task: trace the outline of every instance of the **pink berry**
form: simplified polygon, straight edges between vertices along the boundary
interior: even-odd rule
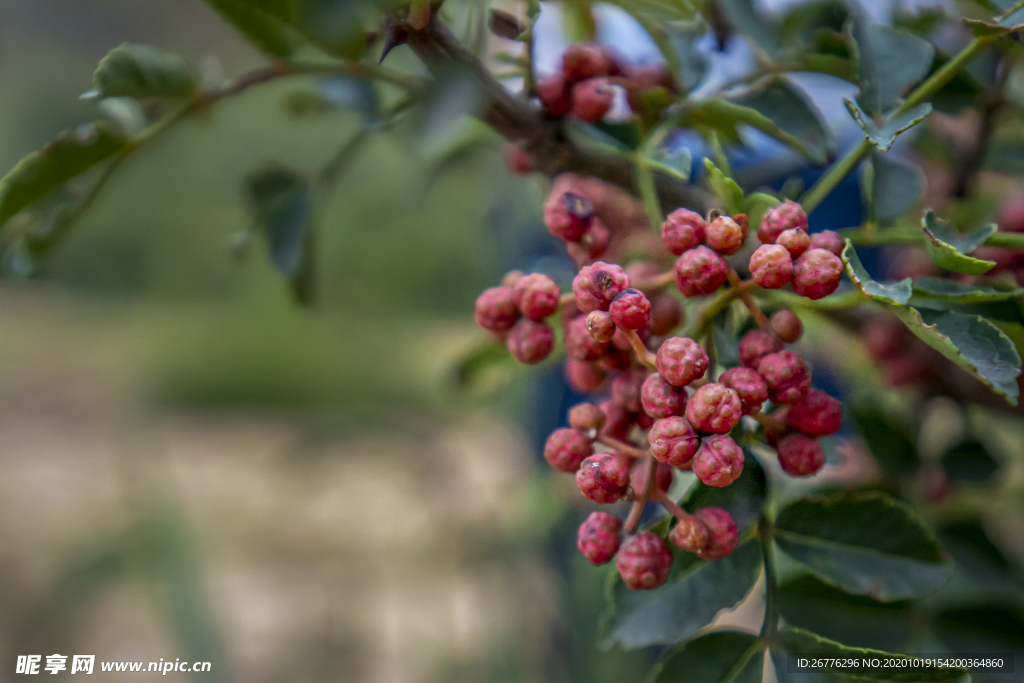
[[[520,314],[515,302],[512,287],[492,287],[484,290],[477,299],[475,305],[475,321],[481,327],[493,332],[504,332],[512,328]]]
[[[562,54],[562,74],[566,80],[573,82],[609,75],[612,67],[611,63],[604,51],[599,46],[588,44],[576,44],[569,46]]]
[[[785,248],[790,254],[793,259],[797,258],[810,248],[810,238],[804,230],[799,228],[793,228],[784,231],[777,237],[776,244]]]
[[[652,373],[645,380],[641,388],[641,401],[643,409],[649,416],[656,418],[665,418],[676,415],[682,415],[685,411],[687,396],[684,388],[674,386],[668,383],[657,373]]]
[[[519,270],[511,270],[503,276],[500,282],[501,286],[513,288],[513,293],[515,285],[525,274]]]
[[[807,216],[800,204],[787,200],[770,209],[764,213],[758,232],[758,239],[765,244],[771,244],[775,243],[779,235],[786,230],[797,228],[807,231],[808,225]]]
[[[745,243],[749,235],[750,230],[749,221],[749,217],[745,214],[737,214],[732,216],[732,220],[740,227],[742,234],[742,241]]]
[[[600,430],[601,436],[609,436],[623,441],[627,440],[630,429],[632,425],[632,418],[629,412],[620,406],[609,400],[599,403],[599,409],[606,415],[605,424]]]
[[[572,286],[577,305],[585,314],[595,310],[608,310],[611,301],[623,291],[630,287],[630,282],[628,277],[620,266],[599,261],[588,266],[584,266],[575,277]]]
[[[575,429],[585,431],[593,429],[598,430],[604,425],[606,417],[597,405],[590,403],[580,403],[570,408],[568,415],[568,421],[570,426]]]
[[[718,378],[721,384],[735,391],[740,398],[743,414],[751,415],[757,412],[768,398],[768,389],[763,379],[757,371],[751,368],[743,367],[737,367],[726,371]]]
[[[744,464],[744,455],[742,450],[731,437],[723,435],[704,437],[700,448],[694,456],[693,461],[693,471],[704,484],[715,487],[723,487],[731,484],[739,477],[742,472]]]
[[[576,483],[585,497],[599,504],[609,504],[618,501],[626,492],[629,482],[629,469],[628,462],[624,457],[610,453],[597,453],[583,460],[576,474]]]
[[[668,335],[682,323],[683,313],[680,303],[672,296],[666,293],[657,293],[651,300],[651,312],[648,326],[652,335]]]
[[[776,335],[785,343],[794,343],[800,339],[803,331],[802,324],[798,316],[791,311],[783,309],[773,314],[770,319],[771,328]]]
[[[655,533],[644,531],[627,540],[621,547],[615,559],[616,568],[629,590],[649,590],[659,587],[667,581],[672,565],[672,554],[662,539]]]
[[[507,348],[516,360],[525,364],[536,364],[548,357],[553,349],[554,343],[554,334],[548,323],[526,319],[522,319],[513,326],[508,335],[506,342]]]
[[[619,548],[622,523],[617,517],[606,512],[600,511],[593,511],[579,528],[577,538],[577,548],[591,564],[598,565],[606,564],[612,560]]]
[[[835,291],[839,284],[843,271],[843,264],[840,258],[831,252],[824,249],[810,249],[797,259],[794,265],[793,276],[793,290],[799,295],[816,300],[828,295]]]
[[[636,330],[646,325],[650,317],[651,305],[646,296],[638,290],[630,288],[623,291],[612,301],[609,307],[609,311],[616,326],[621,329],[628,330]]]
[[[721,287],[727,279],[728,271],[728,265],[720,254],[705,246],[698,246],[683,253],[677,261],[675,267],[675,271],[677,288],[687,297],[701,296],[713,293]]]
[[[607,342],[601,342],[594,338],[587,328],[587,319],[582,317],[576,317],[566,323],[565,330],[564,344],[568,355],[571,359],[582,361],[595,361],[600,359],[604,354],[608,346]]]
[[[674,386],[684,386],[702,377],[708,368],[709,361],[706,351],[694,340],[684,337],[670,337],[663,342],[656,355],[656,365],[658,372],[665,381]]]
[[[543,214],[545,224],[552,235],[568,242],[579,242],[585,235],[591,226],[594,216],[594,206],[586,197],[569,192],[553,192],[545,202]]]
[[[766,442],[773,447],[777,444],[780,439],[788,434],[792,431],[787,421],[788,406],[782,406],[769,414],[765,414],[762,423]]]
[[[579,242],[568,242],[566,246],[568,254],[581,265],[589,262],[603,255],[607,249],[610,238],[610,233],[599,218],[595,215],[590,222],[589,227]]]
[[[840,401],[823,391],[812,389],[794,403],[790,405],[787,417],[789,424],[804,434],[813,437],[818,437],[833,434],[841,428],[842,420],[842,406]]]
[[[630,352],[626,351],[610,346],[602,357],[598,360],[598,364],[603,368],[610,371],[615,370],[623,370],[632,366],[632,356]]]
[[[565,367],[565,375],[567,383],[578,393],[589,393],[599,390],[604,382],[607,374],[605,370],[593,363],[569,359]]]
[[[708,383],[698,388],[694,394],[687,403],[686,412],[686,417],[695,428],[706,433],[719,434],[728,433],[739,421],[743,413],[742,405],[737,392],[718,383]]]
[[[605,311],[592,311],[585,317],[585,325],[591,337],[601,344],[607,344],[611,342],[615,335],[616,331],[616,327],[611,314]]]
[[[615,92],[607,78],[592,78],[573,85],[571,92],[572,107],[570,111],[570,115],[582,121],[591,122],[597,122],[602,120],[614,104]]]
[[[702,244],[705,240],[707,225],[704,219],[697,213],[681,207],[670,213],[662,224],[661,233],[661,239],[665,246],[673,255],[680,256],[685,252]]]
[[[802,434],[794,433],[782,438],[776,446],[779,463],[783,470],[793,476],[807,476],[815,473],[823,467],[825,462],[824,453],[818,441]]]
[[[707,544],[702,550],[697,552],[698,556],[706,560],[719,560],[731,554],[737,545],[739,536],[738,528],[732,516],[722,508],[705,508],[696,512],[694,516],[705,524],[709,531],[709,539]]]
[[[570,84],[561,73],[556,73],[539,80],[536,85],[537,94],[545,109],[551,116],[562,117],[569,113],[572,106],[572,102],[570,94]]]
[[[557,310],[560,293],[558,286],[549,276],[541,273],[532,273],[519,278],[514,287],[514,295],[516,304],[524,316],[535,320],[539,320],[551,315]]]
[[[691,461],[698,449],[700,440],[695,430],[685,418],[676,416],[656,420],[648,435],[648,439],[651,449],[652,455],[659,461],[675,467],[683,467]]]
[[[546,441],[544,448],[544,457],[553,468],[566,472],[574,472],[578,470],[582,462],[593,453],[591,442],[583,432],[574,428],[560,428],[552,432]]]
[[[719,216],[713,220],[707,229],[706,242],[709,247],[722,254],[727,255],[733,254],[740,250],[743,246],[745,239],[741,226],[729,216]]]
[[[689,515],[678,521],[669,534],[669,541],[682,550],[695,553],[702,551],[707,545],[710,539],[710,532],[707,526],[697,517]]]
[[[750,257],[749,266],[753,280],[760,286],[766,289],[777,289],[789,283],[793,275],[793,264],[791,255],[783,246],[772,244],[764,244],[757,248]]]
[[[665,492],[670,488],[673,480],[673,468],[666,464],[655,461],[656,467],[654,485],[655,489]],[[646,484],[647,470],[643,460],[638,460],[633,466],[630,471],[630,486],[634,492],[639,493]]]
[[[634,368],[620,372],[612,379],[611,388],[611,397],[613,402],[629,412],[634,413],[642,410],[641,399],[641,388],[647,376],[647,371]]]
[[[633,423],[643,431],[649,430],[653,425],[656,420],[643,412],[640,411],[632,414]]]
[[[809,245],[811,249],[824,249],[832,253],[837,256],[841,256],[842,252],[845,247],[845,240],[836,232],[827,230],[809,235]]]
[[[534,171],[533,162],[531,156],[515,143],[507,142],[504,147],[506,167],[511,172],[518,175],[525,175]]]
[[[769,396],[773,403],[784,405],[795,403],[810,389],[811,381],[811,374],[800,354],[788,351],[780,351],[766,356],[760,361],[757,369],[767,384]]]
[[[741,364],[746,367],[757,368],[759,363],[765,356],[783,350],[782,341],[773,334],[757,330],[753,330],[742,337],[739,346],[739,353]]]

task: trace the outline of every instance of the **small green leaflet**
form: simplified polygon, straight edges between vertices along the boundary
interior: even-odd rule
[[[255,225],[265,235],[271,260],[275,267],[283,273],[290,276],[298,273],[303,262],[305,244],[312,220],[312,202],[308,177],[280,166],[274,165],[252,172],[246,179],[247,197],[253,212]]]
[[[880,302],[902,306],[908,303],[912,294],[912,282],[910,278],[894,283],[882,283],[874,281],[863,266],[851,241],[847,240],[842,255],[842,259],[845,265],[847,274],[856,287],[865,295]]]
[[[961,234],[948,222],[939,218],[929,209],[922,220],[922,225],[927,239],[926,248],[929,256],[935,264],[947,270],[968,274],[983,274],[995,266],[995,262],[978,259],[967,255],[983,244],[997,232],[998,226],[992,222],[967,234]]]
[[[898,217],[915,205],[923,195],[925,184],[924,174],[919,167],[893,158],[889,155],[876,152],[872,156],[870,166],[865,166],[865,174],[870,168],[870,198],[875,220],[884,222]]]
[[[731,178],[727,176],[709,159],[705,158],[704,163],[710,187],[723,203],[729,214],[739,214],[742,210],[743,192],[739,185]]]
[[[984,38],[1004,35],[1024,29],[1024,2],[1017,2],[999,15],[990,21],[971,19],[962,19],[975,36]]]
[[[880,124],[876,124],[853,100],[845,99],[844,103],[848,111],[864,132],[866,138],[875,145],[879,151],[885,152],[890,149],[899,135],[922,121],[932,110],[932,104],[928,102],[916,106],[905,112],[889,116]]]
[[[909,32],[874,22],[864,16],[854,23],[853,32],[859,54],[860,80],[864,85],[862,94],[858,97],[858,104],[871,117],[880,116],[890,111],[908,88],[923,78],[931,67],[934,55],[934,48],[928,41]]]
[[[130,97],[143,98],[152,97],[183,98],[191,96],[199,86],[199,78],[195,71],[179,56],[161,52],[149,46],[124,43],[110,51],[100,62],[93,76],[94,87],[105,97]]]

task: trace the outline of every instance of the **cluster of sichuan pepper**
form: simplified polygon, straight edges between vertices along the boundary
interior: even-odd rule
[[[570,296],[544,274],[509,273],[500,286],[486,290],[476,302],[476,322],[505,342],[513,357],[534,364],[552,353],[554,334],[545,318],[559,312],[567,355],[566,378],[577,391],[597,394],[599,399],[571,408],[568,427],[555,430],[545,444],[544,457],[556,469],[573,474],[583,496],[600,505],[632,500],[634,506],[626,522],[605,511],[593,512],[579,529],[578,548],[594,565],[614,561],[625,583],[630,589],[652,589],[667,581],[673,556],[663,538],[651,532],[636,533],[645,503],[660,503],[675,520],[667,541],[708,561],[731,555],[738,541],[738,526],[726,510],[711,507],[688,513],[667,495],[676,470],[692,471],[705,486],[724,487],[734,483],[743,470],[745,453],[732,437],[742,431],[741,419],[748,415],[763,440],[775,448],[781,468],[793,477],[815,474],[825,463],[824,453],[817,439],[841,428],[840,401],[811,387],[812,375],[800,354],[783,347],[800,339],[803,327],[795,314],[781,309],[767,319],[749,293],[758,287],[777,288],[791,283],[795,292],[815,300],[835,291],[842,273],[841,241],[835,233],[807,234],[807,217],[799,205],[787,201],[766,212],[757,232],[762,244],[749,260],[752,279],[744,280],[724,258],[742,250],[750,232],[746,216],[712,212],[707,219],[683,208],[672,212],[661,227],[661,244],[677,258],[674,269],[662,274],[654,263],[633,263],[626,269],[614,263],[591,260],[601,254],[586,246],[603,229],[588,198],[557,182],[543,213],[549,231],[590,258],[579,258]],[[666,290],[673,283],[685,298],[713,295],[727,283],[748,308],[758,327],[739,339],[739,367],[718,368],[695,339],[672,335],[684,317],[678,298]]]

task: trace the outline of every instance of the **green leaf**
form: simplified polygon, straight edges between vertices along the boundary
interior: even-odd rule
[[[863,266],[851,241],[847,240],[842,256],[848,276],[858,290],[868,297],[887,304],[904,305],[908,303],[912,293],[912,282],[910,278],[893,283],[881,283],[873,280]]]
[[[1024,6],[1018,1],[1006,7],[1004,11],[990,21],[971,19],[962,19],[975,36],[982,37],[1000,36],[1019,31],[1024,29]]]
[[[724,509],[731,514],[736,522],[741,534],[756,523],[764,508],[767,492],[767,482],[766,475],[757,458],[745,451],[744,468],[739,477],[728,487],[717,487],[709,486],[698,480],[688,492],[681,504],[684,509],[691,513],[703,508],[716,507]]]
[[[985,482],[999,469],[1000,465],[989,453],[985,446],[978,440],[970,440],[953,447],[942,456],[941,462],[943,469],[949,477],[955,481],[977,483]]]
[[[1024,617],[1019,608],[1004,602],[1000,604],[973,605],[949,609],[939,613],[935,619],[933,629],[938,638],[955,652],[1014,652],[1019,658],[1024,652]]]
[[[65,131],[41,150],[33,152],[24,158],[0,180],[0,226],[13,215],[61,187],[67,182],[105,160],[125,150],[129,142],[104,120],[79,127],[75,132]]]
[[[996,266],[995,262],[975,258],[968,255],[994,235],[998,230],[998,226],[994,223],[987,224],[967,234],[960,234],[949,222],[939,218],[929,209],[922,220],[922,225],[927,239],[926,248],[929,256],[935,264],[947,270],[968,274],[982,274]]]
[[[658,147],[651,156],[644,157],[644,164],[650,168],[661,171],[684,182],[689,182],[692,166],[692,156],[688,147],[676,152],[670,152],[662,147]]]
[[[272,264],[284,274],[291,276],[299,273],[304,261],[305,247],[312,220],[312,200],[309,180],[306,176],[281,166],[274,165],[252,172],[246,179],[247,198],[254,215],[255,227],[265,235]]]
[[[936,589],[949,577],[949,567],[934,536],[907,506],[879,493],[844,493],[836,496],[808,498],[792,503],[777,514],[775,540],[783,551],[819,578],[852,593],[871,596],[881,600],[898,600],[925,594]]]
[[[525,29],[516,39],[522,42],[527,42],[532,38],[533,30],[536,23],[540,16],[542,9],[540,0],[526,0],[526,15],[527,21]]]
[[[853,31],[860,59],[860,76],[863,84],[862,93],[857,100],[861,108],[870,116],[874,117],[886,113],[893,107],[908,88],[922,79],[931,67],[935,48],[927,41],[911,33],[877,23],[865,17],[856,22]]]
[[[785,627],[779,631],[778,642],[787,652],[796,655],[818,655],[823,657],[864,660],[908,659],[905,656],[882,651],[853,648],[798,628]],[[918,667],[893,666],[889,667],[869,667],[843,668],[843,676],[854,677],[860,680],[917,683],[952,683],[960,681],[969,674],[966,669],[953,667]]]
[[[704,683],[761,683],[764,645],[756,635],[737,631],[715,631],[673,648],[652,670],[646,683],[678,683],[683,680]]]
[[[900,216],[912,207],[923,197],[925,186],[924,174],[916,165],[906,163],[882,154],[874,153],[871,160],[872,176],[870,195],[875,218],[884,222]]]
[[[629,649],[658,644],[673,644],[688,638],[711,622],[719,611],[733,607],[749,593],[758,577],[761,565],[760,547],[755,540],[741,544],[729,557],[712,562],[698,561],[663,586],[655,590],[623,593],[619,596],[611,622],[609,634],[604,642],[606,648],[618,644]]]
[[[300,43],[293,31],[281,20],[246,0],[204,0],[204,2],[242,33],[248,40],[268,54],[275,57],[288,57],[294,52]]]
[[[691,92],[701,83],[705,76],[708,68],[708,61],[704,54],[697,49],[696,44],[699,39],[706,34],[707,26],[702,22],[684,22],[676,21],[661,23],[672,58],[669,62],[673,70],[674,75],[683,93]]]
[[[745,123],[793,148],[816,163],[824,163],[835,145],[830,132],[823,123],[821,114],[805,93],[787,78],[779,76],[758,84],[728,99],[733,104],[754,111],[756,115],[741,109],[733,109],[722,114],[736,117],[738,122]]]
[[[743,211],[748,217],[750,226],[759,226],[762,217],[765,212],[772,207],[777,206],[780,202],[778,198],[769,194],[759,192],[755,192],[745,197],[742,206]]]
[[[892,475],[899,476],[917,467],[916,433],[908,425],[900,423],[892,411],[886,410],[879,403],[876,396],[870,395],[856,398],[850,406],[850,412],[857,429],[875,459]]]
[[[848,111],[863,131],[867,139],[874,144],[879,151],[885,152],[890,149],[899,135],[924,120],[932,110],[932,104],[928,102],[918,105],[905,112],[886,117],[881,124],[877,124],[851,100],[844,98],[844,103]]]
[[[892,312],[900,318],[914,334],[1004,397],[1012,405],[1016,405],[1019,392],[1016,380],[1020,373],[1021,358],[1014,344],[996,325],[980,316],[953,311],[932,311],[910,307],[902,308],[892,307]]]
[[[729,22],[740,32],[750,39],[753,44],[769,55],[775,54],[780,27],[777,21],[760,13],[752,0],[722,0],[721,7]]]
[[[179,56],[161,52],[149,46],[125,43],[110,51],[100,62],[93,76],[94,87],[105,97],[128,97],[145,98],[150,97],[183,98],[191,96],[199,86],[199,78],[195,71]]]
[[[1024,296],[1024,288],[1016,287],[1008,289],[996,289],[992,287],[965,283],[949,279],[930,277],[921,277],[913,279],[913,298],[911,303],[918,299],[951,304],[968,304],[1001,301]]]
[[[743,199],[743,192],[739,185],[731,178],[727,176],[709,159],[705,158],[704,163],[710,188],[719,197],[729,214],[736,214],[741,212]]]

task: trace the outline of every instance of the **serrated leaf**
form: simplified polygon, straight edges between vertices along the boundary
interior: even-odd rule
[[[778,644],[792,655],[813,655],[862,662],[866,660],[907,660],[907,656],[876,650],[870,650],[850,647],[798,628],[785,627],[778,633]],[[853,677],[860,680],[900,683],[956,683],[968,676],[967,669],[952,667],[913,667],[896,665],[873,667],[844,667],[842,671],[843,677]]]
[[[183,98],[191,96],[199,86],[199,78],[195,71],[179,56],[159,51],[149,46],[125,43],[110,51],[100,62],[93,76],[94,87],[105,97],[128,97],[145,98],[150,97]]]
[[[834,145],[831,133],[824,124],[822,115],[802,90],[785,77],[779,76],[745,90],[729,99],[733,104],[752,110],[761,116],[753,116],[739,110],[732,115],[743,114],[739,120],[782,142],[817,163],[825,162]]]
[[[861,108],[871,117],[885,114],[895,105],[906,90],[925,76],[932,64],[934,49],[930,42],[911,33],[877,23],[865,17],[855,22],[853,31],[860,59],[860,77],[863,84],[862,94],[857,98]]]
[[[955,481],[978,483],[988,480],[999,468],[999,464],[989,453],[984,444],[976,440],[970,440],[959,444],[946,452],[941,459],[942,468],[951,479]]]
[[[271,261],[278,270],[289,276],[297,274],[302,266],[306,241],[312,220],[312,203],[309,180],[305,175],[280,166],[274,165],[252,172],[246,179],[246,194],[254,216],[254,224],[265,236]]]
[[[300,43],[296,36],[283,21],[245,0],[203,0],[206,4],[237,29],[251,42],[270,55],[277,57],[287,57],[293,53]]]
[[[898,136],[924,120],[932,110],[932,104],[928,102],[923,103],[912,108],[908,111],[886,117],[881,124],[877,124],[852,100],[844,99],[844,103],[848,111],[863,131],[867,139],[874,144],[877,149],[882,152],[888,151],[895,142]]]
[[[681,681],[691,681],[703,683],[761,683],[764,645],[755,634],[736,631],[715,631],[687,642],[671,650],[655,665],[647,679],[647,683],[677,683]]]
[[[910,278],[891,283],[882,283],[873,280],[863,266],[851,241],[846,239],[846,245],[842,253],[842,258],[849,278],[861,293],[871,298],[884,303],[899,305],[907,305],[912,293],[912,282]]]
[[[996,289],[992,287],[963,283],[955,280],[931,277],[921,277],[913,279],[913,298],[910,303],[919,298],[931,301],[953,304],[968,304],[1001,301],[1024,296],[1024,288],[1016,287],[1008,289]]]
[[[909,507],[879,493],[845,493],[836,496],[808,498],[796,501],[779,512],[775,525],[775,539],[780,549],[822,580],[855,594],[868,595],[880,600],[898,600],[923,595],[936,589],[948,578],[950,568],[935,537]]]
[[[901,215],[911,208],[924,196],[925,180],[923,172],[915,165],[903,162],[886,155],[874,153],[871,162],[872,173],[871,192],[871,200],[875,218],[880,221],[888,221]]]
[[[125,150],[129,142],[107,122],[99,121],[82,126],[74,132],[66,131],[41,150],[33,152],[24,158],[0,180],[0,226],[13,215],[61,187],[67,182],[102,162]]]
[[[1001,395],[1012,405],[1016,405],[1019,391],[1016,379],[1020,374],[1021,358],[1013,342],[995,325],[981,316],[952,311],[934,311],[909,307],[891,307],[891,311],[918,337]]]
[[[729,213],[734,214],[740,213],[742,208],[743,192],[739,185],[731,178],[727,176],[709,159],[705,158],[704,163],[710,188],[719,198]]]
[[[610,622],[610,632],[604,642],[606,648],[618,644],[629,649],[658,644],[673,644],[688,638],[712,621],[718,611],[733,607],[749,593],[757,579],[761,565],[760,547],[754,540],[742,544],[728,557],[713,562],[697,561],[686,571],[656,590],[624,593],[620,595]]]
[[[929,209],[922,220],[923,229],[927,239],[926,248],[929,256],[934,263],[944,269],[967,274],[982,274],[996,266],[995,262],[975,258],[968,255],[989,239],[998,231],[998,226],[993,222],[966,234],[958,233],[949,222],[939,218]]]

